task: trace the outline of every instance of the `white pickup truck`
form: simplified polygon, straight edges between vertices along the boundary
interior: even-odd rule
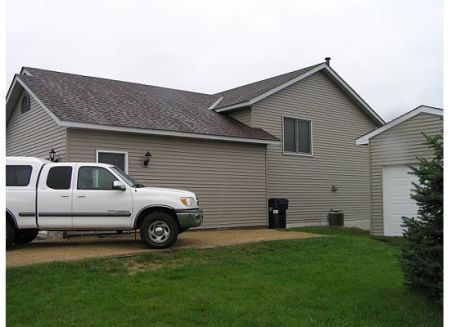
[[[108,164],[94,163],[73,163],[65,162],[55,163],[36,158],[24,157],[6,157],[6,247],[10,246],[14,243],[28,243],[35,239],[40,230],[52,231],[87,230],[97,231],[102,230],[120,231],[125,230],[140,230],[141,239],[151,248],[168,248],[176,242],[178,234],[190,228],[200,226],[203,220],[203,213],[198,204],[198,199],[194,193],[182,190],[148,187],[139,184],[117,167]]]

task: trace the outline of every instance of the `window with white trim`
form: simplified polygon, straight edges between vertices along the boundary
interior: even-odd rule
[[[113,165],[120,168],[121,169],[126,172],[128,172],[128,156],[127,152],[116,151],[98,150],[97,151],[97,162],[100,163],[104,163]]]
[[[308,154],[312,154],[312,144],[311,125],[311,121],[307,120],[288,118],[284,118],[284,135],[283,142],[284,152],[291,153]]]

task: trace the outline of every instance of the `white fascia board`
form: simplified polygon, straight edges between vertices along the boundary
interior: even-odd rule
[[[60,120],[53,112],[48,109],[45,105],[31,90],[20,78],[16,76],[16,82],[20,84],[27,92],[28,94],[32,96],[35,101],[40,105],[55,122],[59,125],[61,125],[61,121]]]
[[[250,101],[246,101],[244,102],[243,102],[228,106],[220,108],[213,110],[215,111],[219,113],[219,112],[223,112],[228,111],[239,108],[250,106]]]
[[[403,122],[410,119],[415,116],[421,113],[426,113],[435,115],[439,116],[443,116],[443,109],[440,109],[423,105],[422,105],[394,119],[388,123],[379,128],[372,131],[355,140],[357,145],[364,145],[369,143],[370,139]]]
[[[6,103],[8,103],[11,95],[18,82],[17,81],[18,76],[16,74],[13,78],[13,79],[7,92],[6,99]]]
[[[382,125],[384,125],[385,121],[364,101],[344,80],[332,69],[327,65],[325,63],[325,68],[330,75],[337,81],[338,81],[341,86],[365,109],[375,120]]]
[[[265,98],[275,93],[276,93],[289,86],[296,83],[301,80],[314,74],[322,69],[329,67],[324,63],[320,65],[295,78],[280,85],[256,97],[250,100],[250,105],[260,101]]]
[[[144,129],[128,127],[123,127],[107,125],[103,125],[87,123],[82,123],[65,121],[61,121],[60,126],[70,128],[90,129],[97,130],[117,132],[121,132],[141,134],[164,136],[168,136],[189,138],[211,140],[215,140],[237,142],[244,143],[267,144],[272,144],[276,145],[280,144],[280,141],[271,140],[255,139],[211,135],[190,133],[171,131],[158,130]]]
[[[32,76],[32,74],[24,67],[22,67],[20,71],[19,75],[25,75]]]
[[[208,109],[212,110],[213,109],[216,107],[223,98],[223,96],[221,97],[211,105]]]
[[[249,106],[273,94],[278,92],[283,89],[315,73],[328,66],[324,63],[311,70],[303,74],[272,89],[253,98],[247,101],[232,105],[216,109],[215,112],[221,112],[230,110],[246,106]]]
[[[30,89],[20,78],[17,74],[13,80],[7,94],[6,101],[7,105],[10,100],[10,98],[14,89],[16,88],[17,84],[20,84],[23,88],[46,112],[58,125],[60,124],[60,120],[45,106],[42,102]]]

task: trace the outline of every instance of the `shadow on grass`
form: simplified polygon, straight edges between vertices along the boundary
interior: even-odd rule
[[[362,237],[366,237],[371,239],[377,241],[384,243],[388,245],[400,246],[404,240],[403,237],[394,237],[378,236],[370,235],[369,231],[361,229],[354,227],[328,227],[319,226],[315,227],[306,227],[287,229],[284,231],[296,231],[312,233],[322,235],[339,236]]]
[[[319,226],[315,227],[303,227],[288,229],[285,231],[295,231],[311,233],[322,235],[335,235],[354,236],[370,237],[369,231],[360,229],[355,227],[330,227]]]

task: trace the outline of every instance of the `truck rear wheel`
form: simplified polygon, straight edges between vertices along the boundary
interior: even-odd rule
[[[12,244],[15,238],[15,229],[14,227],[9,220],[6,220],[6,248],[9,248]]]
[[[140,227],[140,231],[141,239],[151,248],[155,248],[159,249],[171,247],[176,241],[178,236],[178,227],[177,223],[173,217],[163,212],[154,212],[145,217]]]
[[[16,233],[14,242],[18,244],[25,244],[29,243],[35,239],[37,237],[38,231],[37,229],[30,229],[28,230],[18,230]]]

